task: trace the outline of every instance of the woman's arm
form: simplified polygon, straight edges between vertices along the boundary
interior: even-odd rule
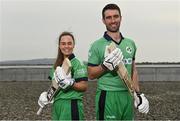
[[[74,90],[78,91],[82,91],[82,92],[86,91],[88,86],[87,81],[81,81],[79,82],[75,82],[72,87]]]

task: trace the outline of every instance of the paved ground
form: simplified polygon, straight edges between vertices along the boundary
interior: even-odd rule
[[[46,90],[50,83],[51,82],[43,82],[35,81],[31,82],[31,81],[26,82],[28,81],[19,82],[21,81],[13,82],[6,82],[0,81],[0,120],[50,120],[51,118],[50,114],[51,110],[50,106],[49,106],[44,110],[42,115],[40,116],[36,116],[36,112],[38,109],[37,100],[39,96],[40,93],[44,90]],[[136,117],[134,118],[137,120],[180,120],[180,104],[179,106],[180,98],[180,81],[176,82],[153,82],[149,81],[147,82],[141,82],[140,84],[143,88],[141,89],[146,95],[149,100],[150,104],[150,111],[148,115],[143,115],[137,112],[135,112]],[[89,87],[86,93],[85,94],[84,102],[85,106],[85,116],[87,120],[94,120],[95,118],[94,105],[94,98],[95,94],[96,82],[87,82],[89,83]]]

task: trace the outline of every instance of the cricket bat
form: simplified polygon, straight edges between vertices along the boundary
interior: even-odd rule
[[[117,67],[117,73],[119,76],[121,78],[128,89],[128,90],[133,97],[134,88],[133,85],[133,82],[129,74],[128,73],[128,72],[125,66],[123,61],[121,61],[119,65]],[[113,42],[107,47],[106,51],[109,51],[105,53],[109,53],[112,52],[115,48],[116,50],[116,46],[114,42]]]
[[[54,80],[52,80],[52,83],[50,87],[47,92],[47,98],[49,102],[51,102],[53,98],[56,93],[57,92],[61,89],[60,88],[56,81]],[[63,62],[62,67],[66,75],[68,75],[70,73],[71,69],[72,65],[71,67],[71,63],[69,59],[67,58],[65,58]],[[38,111],[37,110],[37,115],[40,115],[42,111],[43,107],[40,107]]]

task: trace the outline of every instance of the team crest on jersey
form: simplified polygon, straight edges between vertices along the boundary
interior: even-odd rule
[[[126,52],[130,54],[132,53],[133,49],[132,47],[127,46],[126,48]]]

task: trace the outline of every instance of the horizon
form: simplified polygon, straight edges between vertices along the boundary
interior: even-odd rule
[[[21,62],[31,61],[44,60],[54,60],[57,58],[35,58],[37,59],[32,59],[18,60],[9,60],[1,61],[0,59],[0,64],[4,62],[7,63],[5,62],[18,62],[23,61]],[[162,62],[158,61],[160,62],[150,62],[146,61],[144,62],[135,62],[138,63],[150,63],[148,64],[153,63],[175,63],[179,64],[180,62],[180,61],[178,62],[167,62],[169,61],[165,62],[164,61]],[[82,60],[84,62],[88,62],[86,60]],[[17,63],[13,63],[15,64]]]

